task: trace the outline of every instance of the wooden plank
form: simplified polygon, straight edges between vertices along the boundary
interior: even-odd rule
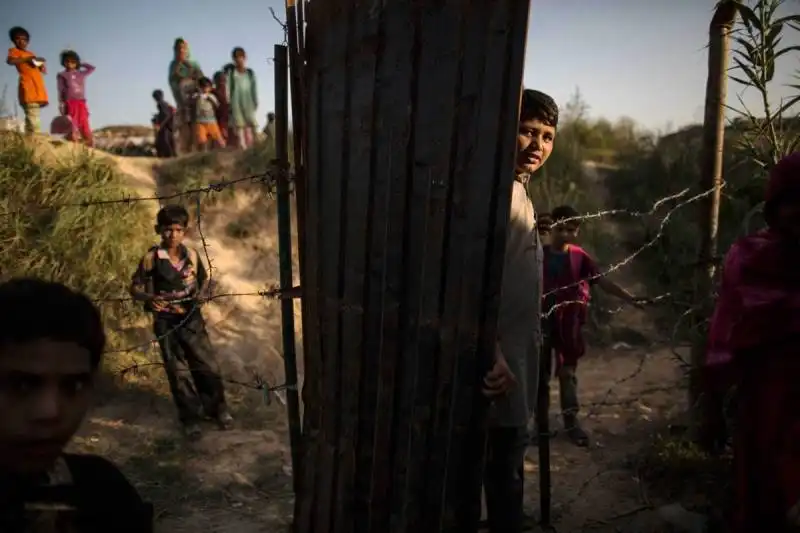
[[[381,19],[364,10],[354,10],[348,45],[349,81],[347,90],[349,115],[343,137],[350,140],[350,150],[343,152],[346,157],[342,217],[343,305],[341,313],[342,356],[341,389],[341,416],[338,454],[339,458],[337,484],[338,502],[334,533],[351,533],[356,526],[353,504],[355,500],[355,473],[360,395],[362,380],[362,361],[365,356],[364,347],[364,308],[370,219],[374,211],[371,193],[372,187],[371,174],[376,163],[372,150],[372,140],[375,134],[374,113],[376,46]]]
[[[385,533],[389,518],[391,479],[389,466],[392,455],[392,429],[395,421],[394,400],[398,360],[404,340],[400,331],[400,307],[403,296],[403,247],[406,201],[407,144],[411,128],[408,106],[413,68],[412,60],[413,28],[411,7],[406,3],[393,1],[381,11],[382,29],[378,46],[380,55],[376,76],[376,93],[375,136],[373,152],[376,163],[372,177],[375,210],[372,218],[369,264],[369,286],[366,298],[365,364],[364,391],[361,411],[362,423],[363,432],[359,441],[359,466],[365,470],[359,474],[359,500],[366,508],[367,532]]]
[[[337,501],[336,480],[339,462],[338,445],[341,412],[340,405],[341,344],[340,339],[342,260],[342,219],[346,214],[341,201],[346,188],[345,165],[349,146],[343,133],[347,126],[347,86],[346,55],[349,20],[340,10],[339,2],[323,3],[333,8],[326,14],[328,30],[320,40],[325,61],[321,63],[320,83],[322,94],[320,109],[321,175],[318,180],[320,205],[319,259],[321,263],[319,283],[321,350],[323,368],[322,389],[323,414],[319,453],[317,458],[319,471],[317,500],[313,513],[315,517],[314,532],[333,532]]]
[[[470,266],[460,281],[461,304],[458,310],[457,354],[454,381],[460,385],[472,382],[473,387],[455,387],[454,405],[461,407],[452,411],[451,437],[455,443],[478,441],[487,404],[479,392],[481,377],[489,368],[496,337],[496,326],[513,172],[518,114],[528,10],[528,0],[512,0],[501,6],[491,0],[475,0],[476,13],[483,13],[489,22],[483,47],[471,49],[470,60],[478,62],[481,57],[485,59],[476,116],[465,127],[475,128],[473,135],[480,135],[484,146],[474,152],[464,170],[465,212],[468,216],[457,219],[463,226],[463,240],[468,244],[463,251],[463,263]],[[454,448],[448,459],[446,493],[454,496],[460,490],[472,491],[462,498],[475,497],[481,486],[467,486],[463,476],[483,453],[483,447],[460,446]],[[458,498],[447,502],[448,527],[457,527]]]
[[[313,63],[313,68],[307,68],[306,91],[307,100],[305,110],[307,139],[306,150],[307,156],[305,180],[307,185],[304,196],[305,221],[303,238],[298,239],[304,246],[304,264],[301,272],[303,341],[304,377],[302,398],[303,404],[302,471],[299,475],[299,490],[295,498],[295,530],[299,533],[307,533],[313,530],[313,510],[316,502],[317,482],[319,470],[317,461],[322,423],[322,370],[318,282],[320,275],[319,239],[320,235],[319,216],[321,201],[320,179],[325,176],[321,167],[323,146],[320,136],[321,87],[318,63]],[[306,45],[310,53],[322,61],[323,51],[320,47],[317,34],[308,34]],[[309,10],[309,24],[317,25],[316,10]]]
[[[490,258],[502,254],[510,193],[516,126],[516,105],[509,105],[519,94],[527,3],[522,0],[384,0],[380,2],[333,0],[308,5],[308,209],[306,249],[317,263],[302,282],[307,295],[319,294],[317,305],[304,301],[304,312],[313,313],[306,357],[318,370],[305,398],[317,404],[306,406],[310,462],[296,509],[316,517],[297,516],[299,533],[417,531],[452,530],[456,521],[454,509],[481,485],[478,478],[457,475],[469,461],[480,462],[472,443],[483,431],[475,392],[493,340],[501,262]],[[348,32],[345,10],[353,9]]]
[[[403,353],[405,385],[399,392],[401,418],[409,421],[400,426],[396,435],[395,484],[403,490],[394,497],[395,510],[392,528],[398,531],[415,530],[431,530],[431,520],[435,521],[437,517],[421,513],[425,487],[430,478],[424,470],[424,459],[428,454],[428,438],[432,417],[437,375],[437,355],[439,351],[439,308],[442,278],[442,263],[452,146],[457,137],[454,127],[456,104],[454,87],[458,87],[461,45],[459,36],[463,4],[457,0],[448,0],[418,11],[415,44],[417,49],[415,94],[412,101],[414,135],[410,141],[413,151],[408,202],[406,248],[406,314],[409,318],[405,336],[407,340]]]

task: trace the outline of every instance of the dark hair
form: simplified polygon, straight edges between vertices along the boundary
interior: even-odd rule
[[[231,56],[234,60],[235,59],[237,55],[241,55],[246,56],[245,50],[241,47],[234,47],[232,51]]]
[[[157,214],[156,221],[158,227],[165,227],[175,224],[179,224],[185,227],[188,226],[189,218],[189,213],[183,206],[173,204],[162,207]]]
[[[173,47],[173,51],[177,51],[180,46],[186,44],[186,40],[183,37],[179,37],[174,40]]]
[[[580,227],[579,212],[571,206],[565,205],[556,207],[552,211],[552,223],[555,225],[563,221],[568,220],[570,224]]]
[[[9,29],[9,38],[13,43],[16,37],[20,35],[24,35],[30,41],[30,35],[28,31],[22,27],[16,26]]]
[[[267,119],[270,120],[275,120],[276,116],[274,112],[268,112],[267,115]]]
[[[537,217],[537,227],[541,230],[549,231],[553,224],[553,219],[550,213],[540,213]]]
[[[93,369],[99,366],[104,349],[106,340],[100,312],[88,297],[60,283],[30,278],[16,278],[0,283],[0,348],[10,344],[32,342],[45,339],[62,342],[71,342],[87,350],[90,355],[90,362]]]
[[[208,78],[207,77],[203,77],[199,79],[197,84],[199,88],[201,88],[212,87],[213,85],[212,81]]]
[[[540,91],[529,89],[524,89],[522,96],[520,115],[520,121],[531,120],[539,120],[549,126],[558,127],[559,111],[558,106],[552,97]]]
[[[164,99],[164,93],[161,89],[157,89],[153,91],[152,96],[155,100],[160,101]]]
[[[213,78],[216,81],[221,78],[223,78],[225,77],[225,73],[222,71],[218,71],[214,73]]]
[[[80,68],[81,62],[80,57],[76,51],[70,50],[63,50],[60,56],[60,62],[62,66],[66,67],[66,62],[69,60],[75,60]]]

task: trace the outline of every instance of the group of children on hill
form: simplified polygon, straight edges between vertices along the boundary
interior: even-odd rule
[[[156,134],[156,149],[158,157],[172,157],[179,153],[233,145],[243,149],[252,146],[256,138],[258,98],[255,72],[246,65],[247,55],[241,47],[234,48],[231,55],[232,61],[214,75],[213,81],[204,75],[198,63],[191,58],[187,41],[179,37],[174,44],[174,58],[169,67],[169,84],[176,106],[167,103],[163,91],[157,90],[152,94],[157,106],[157,112],[152,121]],[[62,134],[74,141],[81,139],[90,147],[93,143],[86,94],[86,78],[95,71],[95,67],[82,61],[76,51],[67,50],[61,53],[60,61],[64,69],[57,77],[60,116],[56,117],[51,126],[51,133]],[[29,50],[30,34],[25,28],[15,27],[8,32],[14,46],[8,50],[7,64],[16,66],[19,76],[19,102],[24,112],[26,134],[38,133],[41,129],[40,112],[49,102],[43,75],[47,73],[47,61]],[[265,132],[269,133],[275,114],[269,113]],[[181,146],[176,147],[176,133]]]
[[[174,155],[175,147],[169,140],[177,133],[181,152],[187,152],[234,145],[246,150],[255,142],[257,125],[256,116],[258,104],[256,75],[247,65],[247,55],[243,48],[235,47],[230,55],[233,61],[214,74],[213,80],[205,76],[198,62],[191,58],[188,42],[182,38],[177,38],[173,46],[174,58],[169,67],[169,84],[175,103],[174,109],[165,102],[163,90],[152,93],[159,111],[152,121],[157,131],[157,151],[167,157]]]
[[[95,69],[92,65],[82,63],[80,57],[75,51],[67,50],[61,53],[60,61],[64,70],[57,75],[58,96],[60,115],[53,123],[54,133],[63,134],[73,141],[82,138],[87,145],[91,146],[93,142],[86,99],[85,80]],[[19,86],[18,97],[25,116],[25,131],[30,134],[37,133],[41,130],[40,110],[50,104],[43,75],[47,73],[47,60],[29,51],[30,33],[22,27],[13,27],[9,32],[9,37],[14,46],[9,49],[7,57],[7,64],[16,67],[19,75]]]

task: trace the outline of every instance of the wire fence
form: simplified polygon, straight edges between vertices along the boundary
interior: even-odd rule
[[[268,196],[276,194],[278,178],[289,171],[273,161],[268,172],[232,179],[225,179],[201,186],[161,195],[141,196],[128,195],[115,199],[47,205],[30,205],[18,210],[0,212],[0,220],[13,215],[28,215],[39,212],[57,212],[70,209],[101,208],[113,209],[118,206],[147,202],[162,205],[177,201],[192,205],[197,246],[208,269],[211,289],[197,300],[200,307],[235,298],[249,298],[267,301],[277,300],[285,296],[276,285],[277,280],[265,281],[263,287],[255,291],[233,292],[218,288],[215,282],[218,272],[207,234],[205,200],[242,184],[254,185]],[[711,194],[711,190],[692,193],[687,189],[657,200],[647,211],[633,211],[621,209],[605,210],[577,217],[584,222],[593,222],[619,217],[627,219],[646,217],[660,219],[657,232],[648,241],[604,269],[596,277],[602,277],[628,267],[644,252],[658,243],[676,213],[691,206]],[[590,417],[603,409],[635,402],[641,398],[619,398],[616,392],[621,385],[634,379],[644,371],[649,360],[647,350],[642,350],[634,370],[610,383],[604,395],[599,399],[583,405]],[[281,399],[281,392],[297,386],[292,378],[280,383],[270,383],[264,376],[255,375],[249,380],[225,377],[223,381],[237,386],[262,392],[267,402],[275,395]],[[147,340],[109,349],[108,354],[139,353],[157,350],[159,338],[153,337]],[[124,377],[143,373],[147,370],[162,366],[161,362],[137,362],[119,370],[120,376]],[[98,306],[138,305],[129,294],[94,299]],[[593,482],[602,476],[601,472],[593,474],[570,500],[559,505],[563,510],[581,499]],[[670,292],[648,298],[650,303],[655,304],[669,302],[673,297]],[[690,308],[679,317],[675,327],[676,333],[682,323],[695,309]],[[669,390],[675,386],[670,384],[638,394]],[[670,341],[674,346],[680,337],[674,332]],[[606,310],[610,315],[620,312],[623,307]],[[564,302],[561,306],[576,302]],[[182,321],[175,328],[182,326]]]

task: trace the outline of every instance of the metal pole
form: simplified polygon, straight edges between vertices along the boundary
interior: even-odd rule
[[[291,238],[290,195],[288,175],[289,167],[288,142],[288,112],[289,102],[287,46],[275,45],[274,49],[276,114],[275,135],[276,159],[279,169],[279,176],[277,182],[277,196],[280,285],[281,290],[291,289],[293,281]],[[296,355],[293,299],[280,299],[281,305],[283,352],[286,385],[293,477],[295,491],[297,490],[298,474],[300,470],[300,447],[301,432]]]
[[[549,411],[550,397],[550,377],[552,369],[552,352],[549,341],[545,338],[541,352],[541,366],[539,374],[538,396],[535,416],[538,439],[539,478],[540,494],[540,525],[544,528],[549,528],[551,524],[551,480],[550,447]]]

